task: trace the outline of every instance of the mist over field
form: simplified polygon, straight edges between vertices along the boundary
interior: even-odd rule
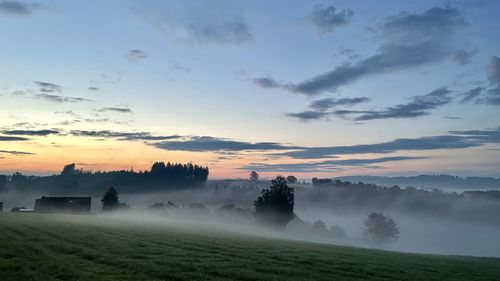
[[[126,222],[130,224],[181,225],[210,230],[219,230],[260,236],[317,242],[340,245],[348,245],[366,247],[380,247],[363,241],[363,222],[370,212],[381,212],[390,216],[398,223],[400,234],[398,240],[381,248],[388,250],[407,252],[500,257],[500,245],[496,242],[500,234],[500,200],[479,197],[467,197],[459,198],[459,193],[453,193],[421,190],[420,194],[404,194],[395,198],[385,190],[379,195],[366,198],[359,194],[349,194],[346,198],[345,191],[338,187],[313,186],[309,184],[299,184],[295,186],[295,213],[298,218],[310,225],[320,219],[327,227],[338,226],[345,231],[345,237],[338,237],[319,235],[303,227],[291,222],[283,232],[261,226],[256,223],[254,215],[254,201],[270,183],[241,181],[209,181],[206,186],[184,190],[144,193],[119,193],[120,202],[128,203],[132,208],[112,214],[111,219]],[[9,192],[0,194],[0,199],[4,201],[4,212],[16,206],[32,208],[35,200],[46,194],[42,192],[22,193]],[[92,212],[98,215],[101,211],[101,196],[92,196]],[[223,206],[232,204],[246,212],[239,213],[231,212],[221,213],[219,209]],[[176,207],[163,209],[150,208],[154,203],[164,203],[171,202]],[[193,203],[202,205],[202,210],[192,206]],[[368,189],[373,187],[354,187]],[[413,208],[406,207],[413,204]]]

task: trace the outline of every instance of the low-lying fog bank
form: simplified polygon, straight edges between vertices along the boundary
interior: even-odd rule
[[[300,231],[293,227],[294,221],[284,230],[277,230],[257,225],[251,219],[245,220],[235,216],[218,214],[214,209],[208,212],[186,211],[177,211],[171,212],[139,210],[130,210],[126,211],[106,214],[99,213],[91,219],[84,219],[86,223],[116,224],[129,225],[133,227],[157,226],[164,227],[180,227],[194,230],[198,233],[209,232],[225,232],[272,238],[288,239],[342,245],[364,247],[375,247],[361,240],[364,216],[357,214],[348,214],[337,216],[329,214],[309,213],[299,213],[298,216],[307,221],[323,220],[327,226],[337,225],[346,230],[346,237],[325,237],[312,232]],[[500,257],[500,245],[497,240],[500,235],[500,227],[480,224],[468,224],[435,220],[427,218],[412,218],[395,214],[391,214],[400,227],[400,239],[391,244],[380,249],[408,252],[454,255],[465,255],[489,257]],[[83,216],[69,216],[65,219],[77,220]]]
[[[260,194],[261,187],[206,187],[182,191],[162,192],[148,194],[134,193],[119,193],[120,202],[127,203],[131,208],[111,215],[110,219],[135,224],[146,223],[155,224],[178,225],[228,231],[261,236],[370,247],[362,238],[363,222],[370,212],[381,212],[392,217],[399,227],[399,239],[383,247],[384,249],[409,252],[500,257],[500,244],[497,239],[500,235],[500,225],[495,223],[499,215],[500,200],[463,197],[438,193],[411,193],[417,194],[389,201],[385,192],[383,197],[362,195],[363,200],[359,200],[359,195],[345,196],[346,191],[325,189],[317,191],[310,188],[295,187],[295,214],[301,219],[292,221],[285,230],[273,230],[258,225],[255,220],[253,203]],[[33,208],[34,200],[48,194],[38,193],[19,193],[9,192],[0,194],[0,202],[4,201],[4,211],[8,211],[15,206]],[[92,196],[92,212],[101,215],[101,196]],[[220,211],[223,205],[232,206],[228,212]],[[151,208],[153,204],[161,202],[165,204]],[[319,221],[324,222],[324,226],[312,223]],[[427,196],[434,196],[431,202]],[[168,202],[172,203],[176,206],[168,206]],[[69,216],[76,219],[81,216]]]

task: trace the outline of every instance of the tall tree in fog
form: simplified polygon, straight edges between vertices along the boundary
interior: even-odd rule
[[[374,244],[381,245],[387,244],[396,240],[399,238],[399,229],[397,225],[393,219],[389,216],[385,216],[384,214],[380,213],[373,212],[365,219],[364,224],[364,228],[363,233],[364,237]]]
[[[254,203],[256,214],[256,219],[261,223],[280,228],[284,228],[295,216],[293,211],[294,207],[294,196],[293,189],[289,188],[284,177],[279,176],[273,180],[269,189],[262,190],[261,195]]]
[[[110,187],[103,196],[101,200],[102,204],[102,210],[104,211],[108,211],[113,210],[119,207],[120,206],[119,199],[117,192],[114,188],[115,187]]]

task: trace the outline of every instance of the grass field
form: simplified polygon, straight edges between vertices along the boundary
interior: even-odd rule
[[[275,239],[227,233],[215,230],[201,231],[197,228],[143,223],[118,223],[112,218],[97,216],[50,215],[21,213],[0,213],[0,281],[17,280],[161,280],[469,280],[500,280],[500,259],[407,254]]]

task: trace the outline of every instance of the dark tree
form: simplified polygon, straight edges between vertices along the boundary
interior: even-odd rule
[[[105,211],[110,211],[116,209],[120,207],[119,199],[117,193],[117,191],[112,187],[110,187],[103,196],[101,200],[102,204],[102,210]]]
[[[284,228],[295,216],[293,211],[294,205],[294,198],[293,189],[289,188],[284,177],[280,176],[273,180],[269,189],[262,190],[261,195],[254,203],[256,214],[256,219],[263,224],[280,228]]]
[[[257,172],[253,171],[251,172],[249,177],[250,181],[258,181],[259,177],[259,174]]]
[[[79,172],[76,168],[76,164],[74,163],[70,163],[72,164],[65,165],[62,171],[61,170],[61,175],[73,175],[78,173]]]
[[[2,192],[6,191],[7,187],[7,176],[3,175],[0,175],[0,192]]]
[[[156,176],[159,177],[166,173],[166,166],[164,162],[155,162],[152,166],[150,172],[152,176]]]
[[[292,184],[298,183],[297,182],[297,178],[295,176],[291,175],[288,175],[286,179],[287,183]]]
[[[364,224],[364,229],[363,233],[366,238],[372,242],[378,245],[382,245],[387,244],[396,240],[399,238],[399,229],[397,225],[394,220],[390,217],[380,213],[373,212],[365,219]]]

